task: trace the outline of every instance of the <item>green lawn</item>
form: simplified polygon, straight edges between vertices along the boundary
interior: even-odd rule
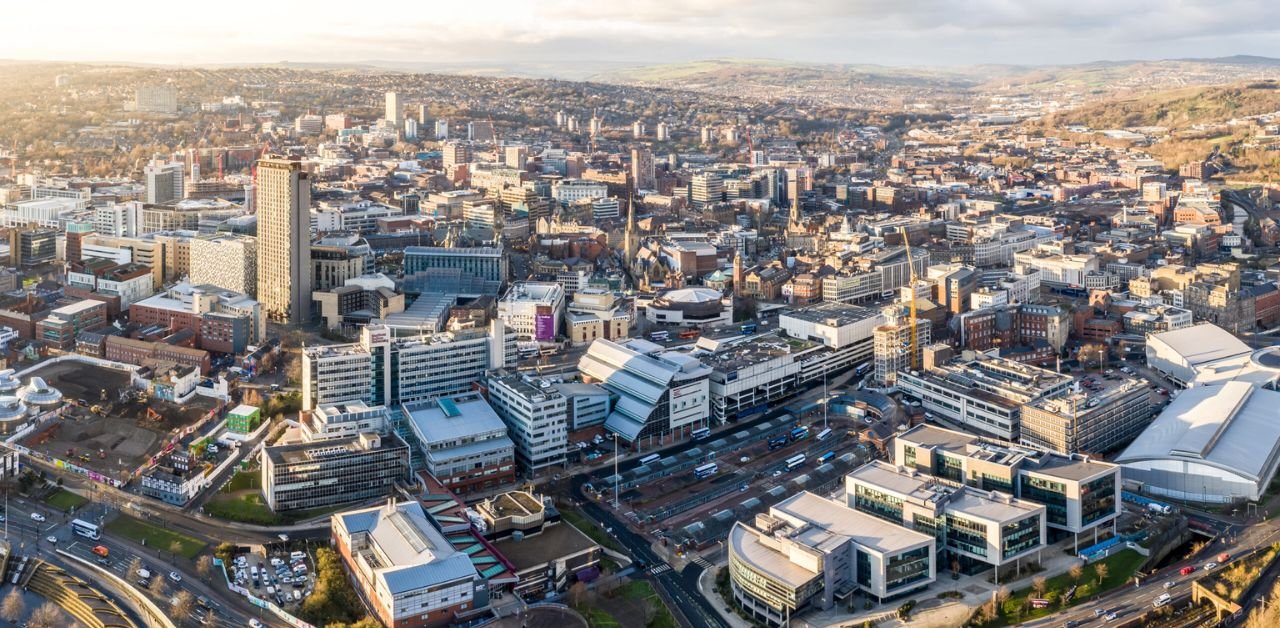
[[[236,492],[241,490],[256,489],[260,488],[260,473],[256,471],[242,471],[237,473],[219,490],[224,493]]]
[[[1127,583],[1145,559],[1135,551],[1127,549],[1084,567],[1084,572],[1078,582],[1072,580],[1069,574],[1065,573],[1047,579],[1044,598],[1054,600],[1047,609],[1030,609],[1027,600],[1033,596],[1030,588],[1014,591],[1001,607],[1001,615],[997,620],[978,625],[984,628],[993,628],[1015,624],[1046,616],[1088,600],[1093,596],[1110,590]],[[1079,585],[1070,605],[1062,606],[1056,600],[1074,585]],[[1099,584],[1094,567],[1098,563],[1107,565],[1108,576]]]
[[[176,553],[189,559],[193,558],[206,548],[207,544],[191,537],[142,521],[126,515],[120,515],[114,520],[106,524],[105,528],[109,532],[132,540],[148,547],[168,551],[177,543]]]
[[[64,512],[70,512],[74,509],[78,509],[89,501],[88,499],[64,489],[60,489],[46,498],[46,503],[50,506]]]
[[[600,545],[615,551],[623,551],[618,543],[583,513],[572,510],[560,510],[562,518]]]
[[[647,625],[647,628],[677,628],[679,624],[661,599],[657,595],[650,582],[643,580],[634,580],[610,593],[611,596],[620,596],[626,599],[647,601],[650,607],[654,611],[654,615]]]
[[[220,494],[214,496],[207,501],[203,507],[205,512],[212,517],[233,521],[265,525],[276,525],[284,522],[283,518],[272,511],[262,500],[261,495],[254,493],[245,493],[237,495]]]
[[[595,607],[583,605],[575,609],[585,618],[590,628],[621,628],[621,624],[614,619],[610,614],[603,610]]]

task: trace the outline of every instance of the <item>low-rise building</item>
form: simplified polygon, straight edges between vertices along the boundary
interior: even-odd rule
[[[264,447],[260,456],[262,491],[266,505],[276,512],[322,508],[340,504],[363,501],[389,494],[397,482],[406,482],[410,480],[409,446],[396,435],[370,432],[350,438],[277,446]]]
[[[939,543],[939,563],[969,574],[992,566],[998,568],[1038,553],[1046,544],[1046,506],[1018,499],[1009,492],[985,491],[967,486],[958,486],[880,461],[873,461],[845,476],[845,503],[854,509],[935,537]]]
[[[771,626],[783,626],[799,611],[810,609],[829,609],[857,592],[884,602],[927,587],[936,579],[935,537],[898,526],[810,492],[801,492],[773,506],[768,513],[757,514],[754,524],[739,522],[732,527],[727,540],[730,582],[734,598],[752,618]]]
[[[597,383],[619,397],[605,423],[606,429],[630,443],[661,441],[666,438],[684,436],[699,428],[708,426],[709,378],[711,371],[696,358],[685,353],[667,350],[662,346],[640,339],[617,342],[601,339],[592,343],[587,352],[578,362],[586,383]]]
[[[382,506],[339,513],[331,519],[332,540],[366,603],[381,624],[389,628],[436,628],[454,624],[461,617],[488,606],[488,588],[466,553],[456,550],[430,522],[421,504],[416,501],[398,503],[393,500]]]
[[[508,427],[508,433],[515,445],[517,459],[525,473],[536,473],[550,466],[564,465],[568,442],[567,399],[561,394],[552,381],[527,375],[495,373],[488,378],[489,399],[494,409]]]
[[[597,575],[602,550],[600,546],[570,524],[562,520],[550,500],[524,491],[513,491],[484,500],[474,507],[484,523],[483,530],[486,537],[495,540],[494,547],[514,566],[518,580],[512,591],[527,598],[541,597],[566,590],[574,582]]]
[[[565,299],[565,293],[561,284],[549,282],[515,282],[498,303],[498,317],[522,340],[552,341],[559,332],[559,322],[563,316]]]
[[[917,426],[899,434],[893,442],[893,463],[906,469],[954,483],[989,491],[999,491],[1046,507],[1046,524],[1050,531],[1049,543],[1073,534],[1078,549],[1079,534],[1116,522],[1121,510],[1120,466],[1081,455],[1060,455],[1033,448],[987,439],[926,424]]]
[[[718,291],[702,287],[688,287],[664,291],[643,306],[645,317],[651,323],[662,325],[693,326],[698,327],[724,325],[731,323],[733,319],[733,300]]]
[[[1022,405],[1041,399],[1062,396],[1073,385],[1071,376],[1005,359],[978,354],[973,360],[956,360],[925,371],[899,371],[896,384],[905,395],[920,400],[925,409],[965,428],[1006,440],[1017,440],[1019,430]]]
[[[46,343],[53,349],[65,352],[72,351],[75,347],[76,337],[80,332],[96,330],[108,324],[106,303],[94,300],[86,299],[51,311],[48,316],[39,322],[37,326],[38,338]]]
[[[1022,406],[1020,421],[1020,439],[1022,443],[1064,454],[1077,453],[1105,454],[1128,444],[1149,424],[1155,410],[1146,381],[1126,377],[1119,381],[1103,380],[1089,390],[1077,389],[1057,398],[1043,398]]]
[[[415,467],[421,467],[456,494],[464,495],[471,492],[484,491],[507,485],[515,481],[515,445],[508,435],[506,425],[479,393],[467,393],[421,402],[402,404],[402,414],[413,440]]]

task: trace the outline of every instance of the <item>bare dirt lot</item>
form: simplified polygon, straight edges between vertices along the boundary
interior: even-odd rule
[[[69,461],[111,477],[122,479],[159,451],[170,434],[194,422],[214,407],[213,400],[197,396],[189,403],[180,405],[165,401],[138,399],[121,400],[120,391],[129,389],[129,374],[90,364],[72,361],[51,364],[29,374],[44,378],[49,385],[62,391],[67,404],[63,417],[51,422],[42,430],[32,434],[23,440],[23,446]]]

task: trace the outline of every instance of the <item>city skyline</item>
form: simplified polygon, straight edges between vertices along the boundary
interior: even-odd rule
[[[51,5],[27,4],[6,9],[13,23],[44,23],[73,11],[78,20],[58,24],[60,37],[50,38],[42,28],[18,29],[0,45],[1,59],[198,65],[290,62],[317,63],[491,64],[498,66],[521,63],[642,65],[727,57],[780,59],[810,63],[859,63],[901,66],[959,66],[981,64],[1056,65],[1118,60],[1264,55],[1280,48],[1280,15],[1258,0],[1212,3],[1193,1],[1166,6],[1144,0],[1113,2],[1004,2],[997,0],[968,0],[959,5],[932,0],[842,2],[815,0],[779,5],[755,1],[704,0],[647,2],[642,6],[600,6],[578,0],[561,0],[532,4],[504,0],[432,7],[431,12],[396,14],[348,12],[334,2],[258,4],[232,0],[219,15],[227,16],[227,28],[194,31],[182,25],[211,19],[197,10],[145,0],[129,4],[128,9],[76,0],[53,15]],[[249,13],[252,20],[234,18]]]

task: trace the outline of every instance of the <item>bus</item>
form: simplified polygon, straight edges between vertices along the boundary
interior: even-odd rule
[[[718,467],[716,463],[707,463],[694,469],[694,477],[699,480],[706,478],[717,473]]]
[[[98,526],[79,519],[76,519],[71,522],[71,527],[74,533],[93,540],[99,540],[100,536],[100,532]]]
[[[791,441],[796,441],[804,438],[808,436],[809,432],[809,428],[801,426],[803,427],[798,427],[792,430],[790,434]]]
[[[662,458],[659,454],[650,454],[650,455],[643,457],[639,460],[639,464],[644,465],[648,465],[652,463],[656,462]]]
[[[805,454],[798,454],[786,460],[786,467],[788,471],[792,470],[803,464],[806,458]]]
[[[870,362],[866,362],[859,365],[855,369],[855,376],[861,376],[865,374],[871,369],[872,363]]]
[[[781,435],[769,440],[768,445],[770,451],[772,451],[784,447],[788,441],[788,437],[785,435]]]
[[[695,440],[701,440],[706,438],[710,436],[711,432],[710,428],[706,427],[702,427],[697,429],[693,431],[691,436]]]
[[[816,440],[823,440],[831,434],[832,430],[828,428],[824,428],[816,437]]]
[[[757,329],[757,325],[754,323],[749,323],[747,324],[743,324],[740,329],[742,334],[747,335],[756,333]]]
[[[697,339],[700,335],[700,331],[696,329],[687,329],[679,332],[678,337],[681,339]]]
[[[666,331],[659,331],[657,332],[652,332],[650,335],[650,340],[656,342],[667,342],[670,338],[670,332]]]
[[[816,459],[816,465],[819,466],[828,462],[834,458],[834,451],[829,451]]]

